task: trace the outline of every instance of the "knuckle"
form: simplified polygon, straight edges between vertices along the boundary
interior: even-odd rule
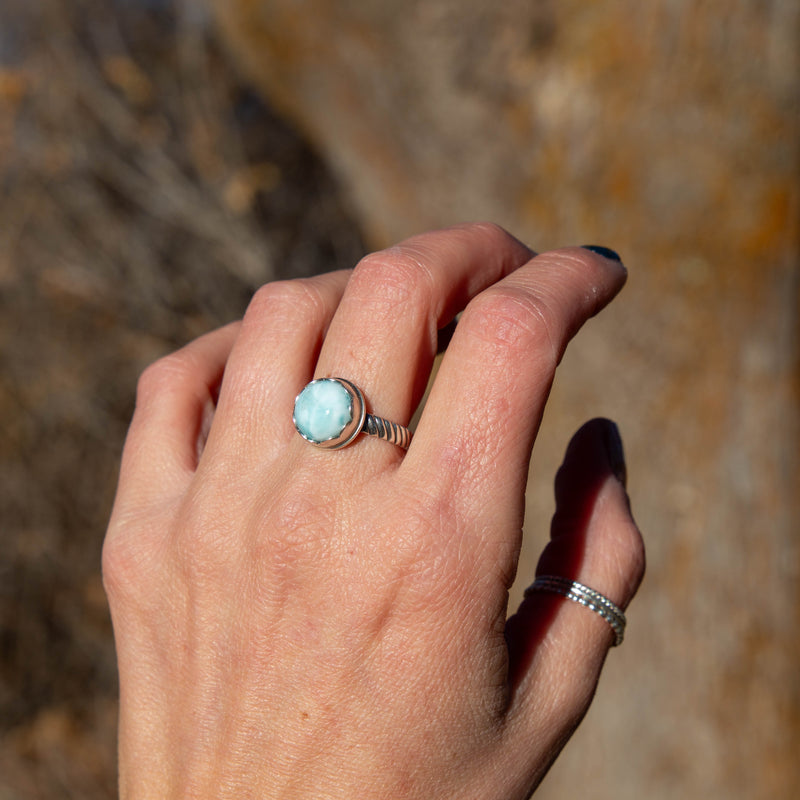
[[[351,279],[351,289],[366,297],[373,306],[393,308],[425,296],[432,291],[432,278],[430,270],[426,265],[422,254],[409,245],[399,245],[392,248],[367,255],[358,264]]]
[[[506,243],[510,240],[517,241],[504,227],[496,223],[486,221],[484,222],[471,223],[469,227],[482,233],[489,237],[497,240],[501,243]]]
[[[190,376],[192,367],[188,359],[179,351],[165,356],[149,365],[141,374],[138,381],[136,393],[137,399],[137,405],[147,404],[154,398],[169,390],[173,387],[181,384]]]
[[[324,302],[319,291],[314,285],[313,280],[297,279],[299,280],[277,281],[264,285],[257,290],[250,302],[244,317],[243,324],[248,327],[253,326],[257,327],[283,325],[291,318],[295,326],[299,320],[306,320],[312,324],[316,324],[324,313]]]
[[[462,324],[485,342],[506,352],[510,350],[528,355],[532,352],[555,368],[560,356],[559,336],[557,336],[554,312],[544,296],[514,287],[496,288],[492,287],[473,300],[465,311]]]
[[[229,578],[235,558],[235,548],[230,545],[234,539],[229,516],[221,513],[217,507],[190,497],[183,503],[180,513],[180,519],[173,536],[173,540],[176,548],[175,560],[188,584],[203,587],[225,584]]]
[[[462,234],[471,238],[477,235],[481,236],[493,241],[497,247],[507,247],[510,243],[521,244],[518,239],[502,226],[496,223],[489,221],[478,221],[472,222],[457,224],[445,229],[446,232],[452,234]],[[436,236],[441,232],[434,232]],[[422,234],[425,236],[430,234]]]
[[[137,530],[121,530],[107,537],[103,545],[101,560],[102,582],[111,605],[130,600],[138,604],[149,595],[147,588],[153,579],[154,567],[152,555],[157,549],[157,544],[153,540],[152,531],[146,526],[137,526]]]
[[[529,260],[535,256],[534,251],[503,227],[493,222],[485,221],[456,226],[451,230],[464,236],[467,242],[471,243],[480,240],[483,248],[489,253],[500,254],[504,253],[508,254],[513,253],[514,260],[519,260],[519,264]]]

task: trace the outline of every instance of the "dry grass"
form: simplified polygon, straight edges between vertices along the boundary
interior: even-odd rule
[[[342,204],[334,180],[306,144],[270,112],[236,76],[197,3],[43,0],[37,3],[5,0],[0,8],[0,521],[3,540],[0,564],[0,798],[103,798],[115,795],[114,752],[116,676],[111,631],[98,570],[101,542],[114,488],[117,461],[132,406],[134,381],[143,365],[201,332],[240,316],[254,287],[268,280],[351,265],[363,251],[358,227]]]

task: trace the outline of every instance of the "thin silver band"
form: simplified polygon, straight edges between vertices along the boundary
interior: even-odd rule
[[[537,577],[533,584],[525,590],[524,596],[528,597],[535,592],[545,592],[557,594],[578,603],[600,615],[611,627],[615,634],[614,647],[623,643],[626,620],[624,613],[617,605],[600,593],[576,581],[559,576],[545,575]]]

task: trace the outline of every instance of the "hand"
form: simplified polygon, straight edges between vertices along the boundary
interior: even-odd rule
[[[206,335],[153,365],[142,377],[104,552],[104,577],[113,617],[121,688],[119,736],[120,783],[122,798],[523,798],[529,796],[587,708],[614,632],[598,614],[553,594],[533,593],[507,623],[507,598],[518,560],[529,457],[553,375],[569,339],[622,288],[626,273],[619,262],[578,247],[536,255],[494,225],[469,225],[416,237],[364,259],[355,270],[267,285],[256,294],[243,321]],[[625,607],[641,580],[645,558],[622,481],[622,452],[612,423],[595,419],[574,437],[556,482],[557,512],[539,571],[580,580]],[[297,435],[291,419],[294,397],[312,377],[342,376],[363,389],[372,412],[405,425],[419,403],[431,371],[439,331],[464,309],[408,451],[366,435],[342,451],[319,450]]]

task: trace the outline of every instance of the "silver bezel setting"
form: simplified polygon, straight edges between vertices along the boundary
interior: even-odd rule
[[[356,438],[363,428],[366,416],[366,406],[363,394],[351,381],[337,377],[329,377],[312,380],[298,395],[295,402],[306,388],[310,385],[324,381],[332,381],[341,385],[350,397],[351,420],[345,426],[339,435],[323,441],[318,441],[310,438],[301,431],[293,414],[293,423],[300,436],[313,445],[322,449],[339,449],[347,446]]]

